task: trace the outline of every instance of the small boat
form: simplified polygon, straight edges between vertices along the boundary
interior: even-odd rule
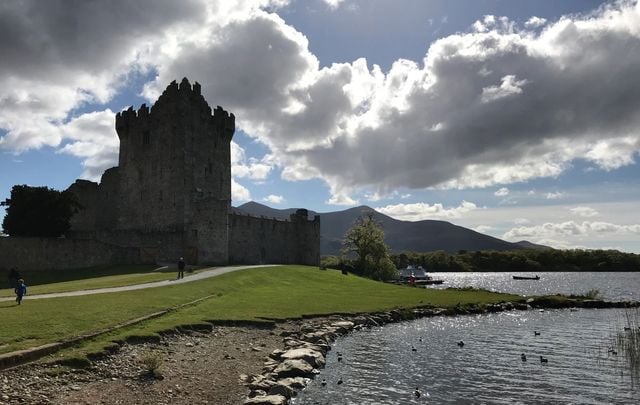
[[[428,275],[426,271],[422,266],[418,266],[408,265],[407,267],[399,270],[399,278],[397,282],[405,284],[409,284],[419,286],[434,285],[443,284],[444,280],[435,279]]]
[[[514,280],[538,280],[541,278],[537,275],[532,277],[530,276],[514,276],[516,275],[512,276]]]

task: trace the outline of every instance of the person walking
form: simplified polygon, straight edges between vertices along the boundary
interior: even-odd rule
[[[27,289],[26,284],[25,284],[23,279],[19,279],[17,285],[14,290],[16,295],[16,301],[18,305],[20,305],[23,297],[27,293]]]
[[[178,279],[184,278],[185,261],[184,260],[181,256],[178,262]]]

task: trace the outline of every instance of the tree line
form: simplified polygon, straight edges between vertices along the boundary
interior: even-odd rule
[[[449,253],[442,251],[420,253],[416,252],[406,252],[388,255],[396,268],[404,268],[408,265],[419,265],[431,272],[525,272],[561,271],[565,272],[572,271],[640,271],[640,254],[626,253],[615,250],[590,250],[576,249],[568,250],[546,249],[530,249],[526,250],[502,251],[480,251]],[[323,263],[342,269],[354,267],[353,261],[346,257],[328,256],[323,258]]]

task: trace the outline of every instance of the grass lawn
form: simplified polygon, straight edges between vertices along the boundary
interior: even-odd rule
[[[176,275],[176,268],[166,268],[160,269],[155,265],[131,265],[129,266],[115,266],[100,268],[77,269],[55,272],[36,272],[26,273],[22,275],[27,285],[29,295],[65,292],[71,291],[115,287],[174,279]],[[0,297],[14,296],[14,290],[9,288],[0,289]],[[195,273],[205,269],[196,269]]]
[[[428,305],[447,307],[469,303],[489,303],[510,300],[520,300],[519,296],[481,291],[437,290],[414,288],[381,283],[351,275],[345,276],[337,271],[321,271],[317,267],[299,266],[280,266],[244,270],[190,283],[166,287],[127,292],[29,301],[27,296],[20,307],[11,302],[0,302],[0,353],[36,346],[96,330],[160,310],[208,296],[212,297],[192,306],[188,306],[158,318],[99,339],[89,345],[105,346],[114,336],[147,335],[180,325],[203,322],[209,320],[246,320],[281,319],[321,314],[371,312]]]

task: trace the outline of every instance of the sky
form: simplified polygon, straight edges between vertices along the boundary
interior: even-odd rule
[[[8,198],[13,184],[44,186],[64,190],[78,178],[99,181],[104,170],[117,164],[119,143],[114,127],[115,113],[131,106],[150,105],[170,82],[185,77],[202,85],[202,93],[212,107],[219,105],[236,115],[236,131],[232,143],[232,205],[237,206],[252,200],[276,208],[304,207],[323,213],[365,204],[399,220],[444,220],[510,241],[526,240],[559,248],[616,249],[640,254],[640,164],[640,5],[635,1],[556,0],[243,0],[234,2],[195,0],[127,0],[68,2],[64,0],[0,1],[0,176],[0,201]]]

